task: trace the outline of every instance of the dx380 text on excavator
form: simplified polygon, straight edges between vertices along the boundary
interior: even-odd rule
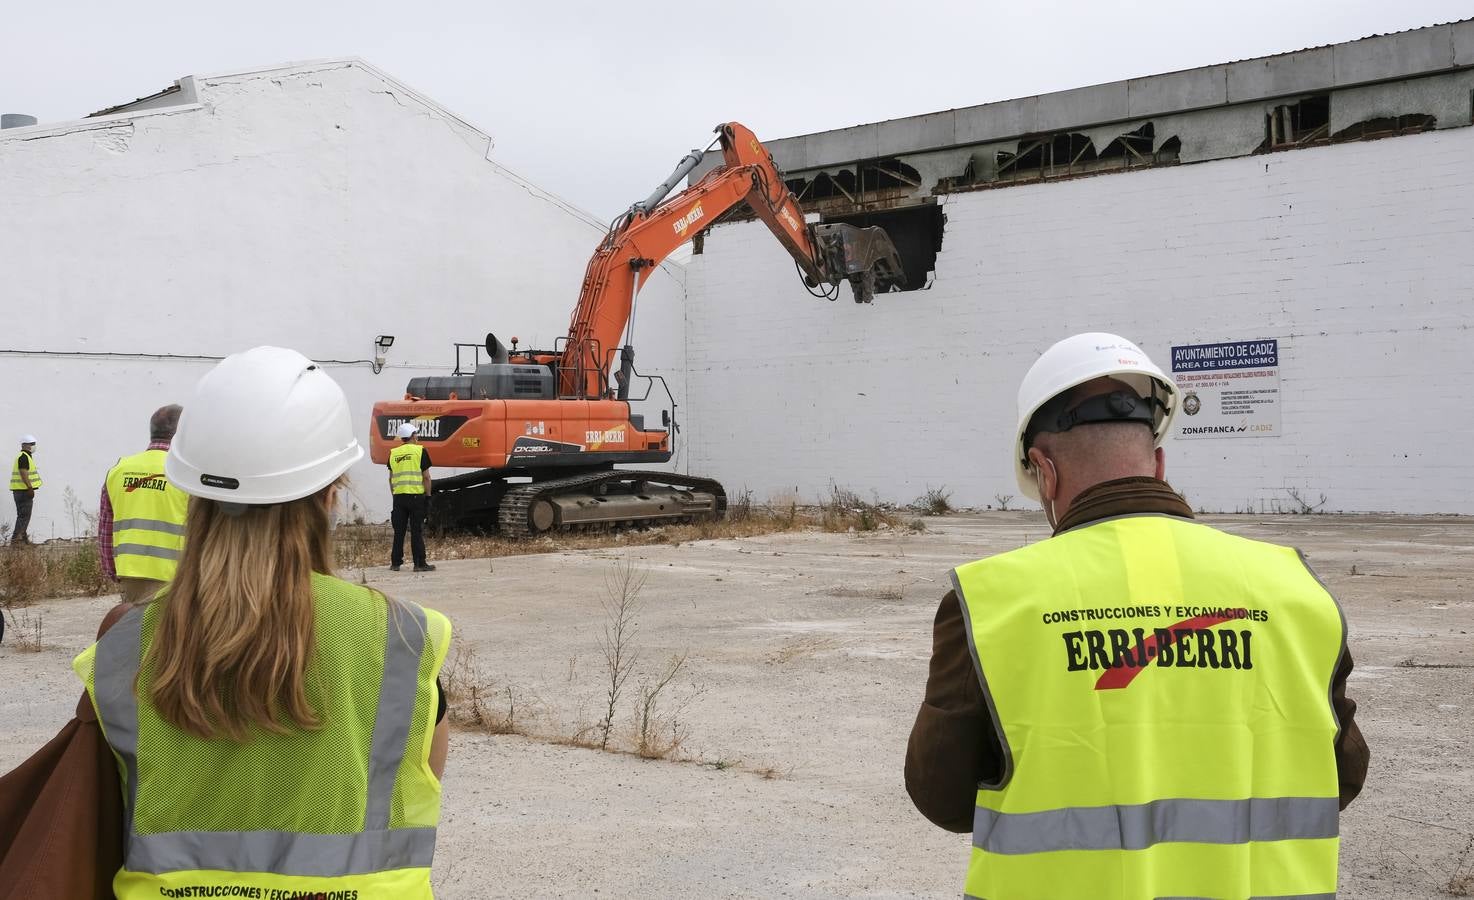
[[[847,280],[858,303],[905,283],[896,249],[883,228],[807,223],[764,147],[745,126],[728,122],[716,128],[723,161],[694,184],[667,200],[676,185],[700,163],[705,151],[692,151],[654,192],[615,220],[588,265],[568,333],[549,350],[509,348],[490,333],[483,344],[458,344],[455,375],[411,379],[403,400],[379,402],[373,407],[371,453],[374,462],[385,463],[401,423],[415,422],[435,466],[478,470],[433,480],[434,520],[442,525],[494,526],[513,536],[593,526],[680,521],[725,514],[726,494],[717,480],[672,472],[619,469],[615,465],[668,463],[674,451],[675,403],[662,377],[642,375],[634,369],[633,317],[641,284],[654,267],[718,216],[745,201],[794,258],[809,292],[834,300],[840,283]],[[659,428],[631,412],[630,403],[645,401],[658,386],[668,400]],[[469,372],[459,359],[469,346],[474,361]]]

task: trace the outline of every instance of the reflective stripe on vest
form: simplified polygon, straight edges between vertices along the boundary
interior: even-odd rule
[[[24,451],[20,451],[13,462],[13,466],[9,489],[25,491],[27,487],[27,481],[22,472],[29,476],[29,485],[33,488],[40,488],[42,484],[38,469],[36,467],[33,455]],[[27,460],[28,469],[24,470],[20,469],[20,462],[23,457]]]
[[[1254,896],[1247,900],[1336,900],[1336,893],[1325,893],[1267,896]],[[1157,900],[1212,900],[1212,898],[1157,898]],[[964,900],[989,900],[970,894],[964,894]]]
[[[1138,897],[1331,897],[1336,885],[1339,809],[1334,743],[1338,731],[1328,692],[1345,642],[1341,610],[1292,549],[1247,540],[1169,516],[1127,516],[1086,525],[1028,547],[960,567],[953,575],[980,681],[1004,751],[1004,769],[997,782],[979,786],[966,895],[990,900],[1073,895],[1086,883],[1097,900],[1134,900]]]
[[[424,766],[435,715],[435,680],[449,642],[449,626],[442,615],[411,604],[389,602],[378,626],[382,634],[383,665],[364,668],[358,690],[374,685],[367,699],[378,703],[368,720],[355,707],[319,708],[326,731],[347,720],[362,720],[365,745],[354,747],[352,730],[323,736],[333,759],[298,760],[297,765],[334,773],[331,777],[350,787],[360,777],[361,818],[354,818],[353,828],[300,832],[252,828],[243,811],[234,827],[191,831],[186,825],[208,814],[173,802],[164,772],[182,767],[192,744],[232,754],[233,765],[244,761],[253,784],[231,786],[258,804],[272,804],[271,787],[282,781],[278,767],[292,764],[292,757],[253,758],[250,746],[200,740],[154,723],[144,756],[158,783],[153,796],[140,796],[140,704],[132,686],[151,627],[146,607],[130,611],[73,665],[89,686],[106,738],[123,766],[126,844],[124,866],[114,885],[119,898],[158,897],[163,890],[198,884],[282,889],[290,897],[353,888],[362,896],[429,897],[429,871],[434,849],[439,788],[429,797],[403,776]],[[327,633],[340,642],[341,659],[362,655],[343,626],[355,616],[325,618],[319,610],[319,655]],[[327,576],[314,576],[314,600],[320,604],[324,586],[352,602],[377,602],[382,610],[386,601]],[[308,813],[325,798],[290,793],[275,800]],[[157,713],[148,707],[141,714],[157,724]],[[203,794],[213,800],[218,790]]]
[[[394,449],[389,455],[389,465],[391,472],[391,490],[393,494],[425,494],[422,470],[423,447],[417,444],[408,443]]]
[[[164,473],[164,462],[168,453],[160,449],[151,449],[119,460],[107,475],[106,487],[114,516],[111,538],[113,547],[116,572],[119,577],[143,578],[165,581],[172,580],[183,546],[188,496],[168,481]]]

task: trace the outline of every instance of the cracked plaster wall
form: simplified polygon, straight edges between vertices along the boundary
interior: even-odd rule
[[[373,401],[398,397],[412,376],[447,374],[453,363],[452,341],[479,341],[488,330],[545,347],[566,331],[585,266],[604,228],[487,160],[488,138],[358,65],[338,65],[200,80],[198,106],[32,129],[0,138],[0,286],[7,310],[25,309],[24,328],[6,328],[5,349],[221,355],[267,342],[290,346],[318,359],[365,359],[377,334],[396,335],[388,367],[376,377],[366,363],[330,369],[349,394],[356,423],[366,436]],[[209,362],[0,356],[0,416],[7,448],[21,430],[35,432],[45,487],[38,498],[33,533],[45,538],[72,533],[62,496],[70,486],[87,511],[95,511],[101,478],[116,458],[145,446],[147,414],[163,403],[184,399]],[[680,267],[666,266],[641,294],[636,342],[641,367],[666,373],[683,402],[684,289]],[[373,521],[387,516],[388,496],[381,471],[366,461],[354,469],[355,499]]]

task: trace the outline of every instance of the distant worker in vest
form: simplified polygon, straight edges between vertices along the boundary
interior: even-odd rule
[[[390,571],[399,571],[403,563],[403,548],[406,528],[410,534],[414,572],[433,572],[437,567],[427,562],[423,531],[432,484],[429,472],[431,461],[427,450],[418,443],[419,426],[411,421],[399,425],[397,431],[401,444],[390,453],[388,458],[389,480],[392,496],[391,522],[393,529]]]
[[[28,530],[34,503],[35,492],[42,486],[42,480],[34,458],[36,439],[33,435],[27,434],[20,438],[20,450],[13,462],[10,485],[16,509],[16,519],[11,535],[11,544],[30,544]]]
[[[123,601],[136,603],[148,599],[173,577],[183,544],[188,496],[169,482],[164,470],[165,460],[183,408],[177,404],[161,407],[150,416],[150,441],[145,451],[121,459],[107,474],[100,498],[97,530],[100,562],[104,574],[119,583]]]
[[[438,678],[452,636],[442,614],[333,577],[332,514],[347,470],[362,457],[345,394],[326,372],[294,350],[260,347],[227,357],[203,377],[185,410],[164,466],[169,481],[191,495],[183,551],[172,583],[147,603],[117,606],[104,621],[102,637],[74,660],[123,777],[125,856],[112,888],[120,900],[177,896],[431,898],[430,874],[449,734]]]
[[[1362,789],[1369,756],[1345,688],[1352,665],[1342,611],[1295,550],[1238,537],[1196,522],[1189,506],[1166,482],[1162,445],[1179,402],[1178,387],[1135,344],[1114,334],[1088,333],[1065,339],[1046,350],[1022,379],[1011,461],[1021,492],[1043,504],[1053,537],[959,567],[938,611],[926,695],[910,736],[905,769],[907,789],[920,812],[943,829],[974,834],[963,894],[989,900],[1149,900],[1164,897],[1333,897],[1337,883],[1339,813]]]

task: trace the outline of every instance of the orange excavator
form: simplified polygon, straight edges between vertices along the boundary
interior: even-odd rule
[[[452,376],[412,378],[403,399],[376,403],[372,416],[371,457],[377,464],[386,462],[401,423],[414,422],[435,466],[478,470],[433,480],[434,520],[443,526],[493,526],[512,536],[588,527],[689,520],[724,515],[727,495],[716,480],[672,472],[617,469],[616,464],[660,464],[673,458],[676,404],[662,376],[641,374],[634,368],[633,324],[640,287],[660,262],[727,211],[745,201],[794,258],[809,292],[833,300],[846,280],[856,302],[870,302],[874,295],[902,285],[905,277],[894,245],[882,228],[806,223],[795,197],[787,190],[768,152],[747,127],[726,122],[708,151],[692,151],[654,192],[616,219],[590,259],[568,333],[550,350],[519,349],[514,337],[509,348],[490,333],[482,344],[457,344],[457,368]],[[718,143],[724,160],[684,191],[666,199]],[[664,391],[659,428],[646,423],[630,404],[648,401],[657,386]]]

